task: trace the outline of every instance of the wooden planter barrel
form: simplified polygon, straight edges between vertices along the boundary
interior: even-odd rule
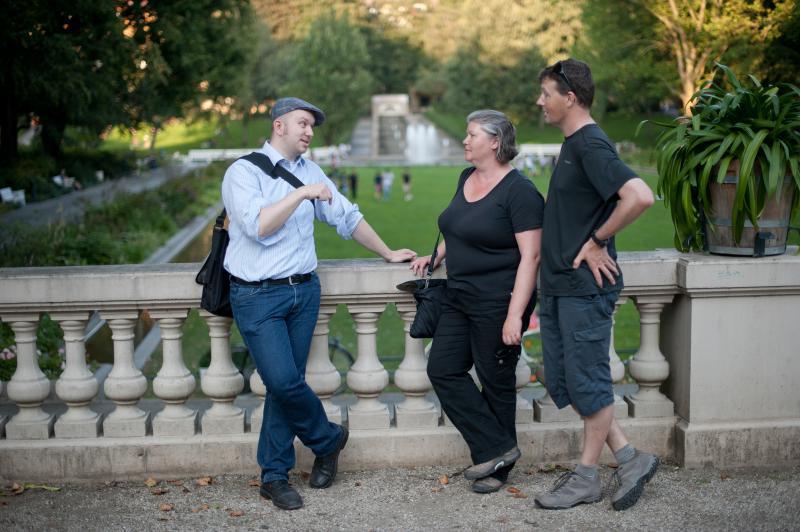
[[[721,184],[714,181],[709,184],[709,190],[711,206],[711,215],[706,221],[706,242],[710,253],[726,255],[754,256],[777,255],[785,253],[793,200],[796,189],[791,177],[785,177],[778,195],[767,199],[764,210],[756,227],[746,218],[740,242],[736,243],[733,237],[732,210],[735,198],[738,174],[727,175]],[[738,173],[738,163],[734,170],[732,163],[732,170]]]

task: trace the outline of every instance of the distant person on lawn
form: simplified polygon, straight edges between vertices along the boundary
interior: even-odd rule
[[[314,133],[313,128],[323,123],[326,115],[319,108],[298,98],[280,98],[270,111],[273,119],[271,139],[260,150],[277,166],[283,166],[306,185],[296,189],[283,179],[273,179],[247,160],[237,160],[227,169],[222,186],[222,196],[230,221],[229,231],[230,241],[224,261],[225,269],[231,274],[230,297],[234,318],[267,389],[257,455],[261,471],[261,494],[279,508],[289,510],[303,507],[302,497],[288,482],[288,473],[295,465],[294,441],[296,437],[316,455],[309,481],[311,488],[328,488],[336,477],[339,455],[348,440],[348,429],[328,421],[322,403],[305,381],[306,363],[320,305],[320,282],[316,273],[317,261],[313,236],[315,218],[335,227],[340,237],[353,239],[388,262],[410,261],[417,255],[409,249],[391,250],[366,221],[356,206],[343,197],[317,164],[300,156],[307,151]]]

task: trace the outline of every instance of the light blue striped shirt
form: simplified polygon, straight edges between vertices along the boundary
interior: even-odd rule
[[[315,217],[336,228],[337,234],[348,240],[363,217],[357,205],[350,203],[315,162],[299,157],[294,161],[287,160],[267,142],[260,151],[269,157],[273,164],[283,166],[305,184],[325,183],[332,192],[332,202],[304,200],[277,231],[262,238],[258,236],[260,210],[282,199],[293,191],[294,187],[281,178],[273,178],[248,161],[240,160],[233,163],[226,171],[222,185],[222,196],[229,220],[229,232],[230,240],[223,264],[229,273],[246,281],[256,281],[273,278],[281,278],[296,274],[309,273],[317,268],[317,260],[313,235]]]

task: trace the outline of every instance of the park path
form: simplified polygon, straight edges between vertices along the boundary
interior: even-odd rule
[[[70,531],[117,530],[354,530],[670,530],[796,530],[800,523],[800,468],[784,468],[770,472],[728,472],[715,469],[688,470],[671,465],[663,465],[635,506],[623,513],[611,510],[610,495],[613,485],[607,485],[603,501],[557,512],[534,508],[533,496],[553,485],[563,470],[550,466],[519,465],[511,472],[509,488],[490,495],[475,495],[457,468],[433,467],[340,473],[332,487],[321,491],[308,488],[308,472],[292,473],[289,478],[305,499],[305,508],[292,512],[280,511],[259,496],[254,456],[253,476],[229,475],[200,480],[196,478],[157,478],[153,487],[148,487],[143,480],[50,485],[60,491],[50,491],[34,485],[13,496],[10,480],[0,498],[0,529],[8,531],[57,529]],[[607,484],[612,469],[605,467],[599,472]],[[17,491],[25,486],[24,479],[17,479]]]
[[[136,193],[160,187],[169,180],[179,177],[194,169],[205,165],[188,163],[175,162],[168,165],[139,173],[129,174],[118,179],[109,180],[97,185],[47,200],[28,204],[23,207],[0,215],[0,227],[16,223],[32,226],[42,226],[59,221],[70,221],[78,219],[82,216],[87,205],[98,205],[109,201],[121,193]]]

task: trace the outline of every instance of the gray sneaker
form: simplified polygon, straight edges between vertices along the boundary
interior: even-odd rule
[[[568,471],[559,477],[552,489],[549,492],[535,496],[535,502],[540,508],[549,509],[567,509],[583,503],[594,503],[602,500],[602,485],[598,474],[594,480],[589,480],[572,471]]]
[[[483,494],[492,493],[497,491],[506,483],[498,479],[490,476],[473,481],[471,488],[473,492]]]
[[[515,446],[510,450],[501,455],[490,460],[470,467],[464,471],[464,477],[468,480],[475,480],[486,477],[500,469],[516,462],[521,457],[521,452],[519,448]]]
[[[633,458],[627,462],[618,466],[612,477],[616,482],[618,487],[612,497],[612,507],[618,511],[630,508],[637,502],[643,491],[644,484],[650,481],[655,474],[660,462],[657,456],[637,450]]]

